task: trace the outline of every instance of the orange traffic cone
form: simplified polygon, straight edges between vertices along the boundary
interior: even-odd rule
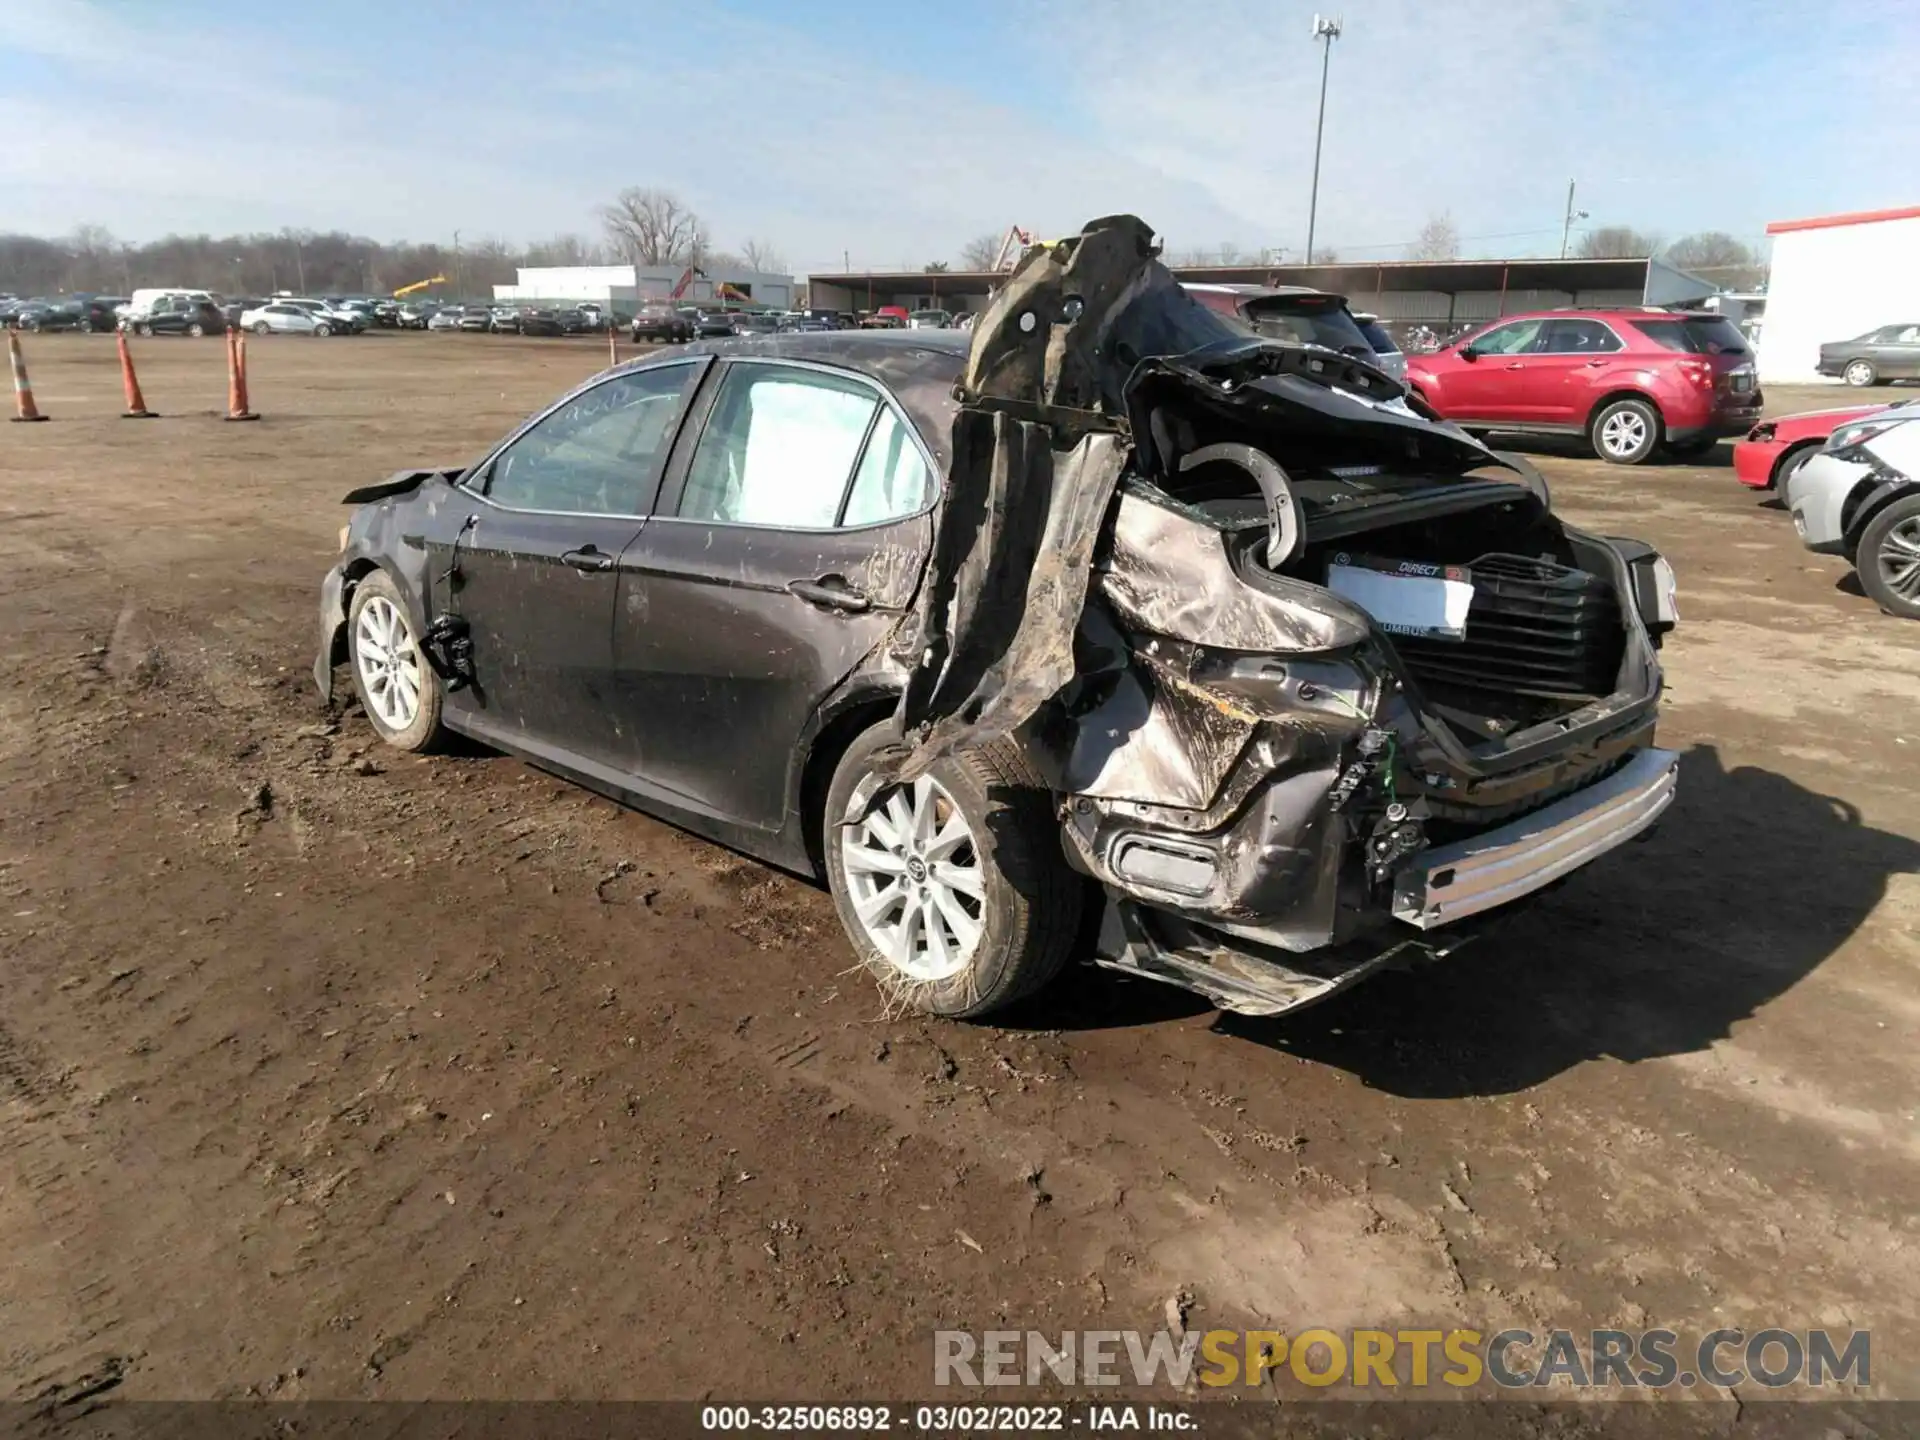
[[[225,419],[230,422],[259,420],[260,416],[249,410],[245,372],[244,340],[236,329],[228,328],[227,335],[229,381],[229,409]]]
[[[10,328],[8,332],[8,345],[17,412],[13,419],[15,423],[46,421],[49,417],[39,412],[34,400],[17,333]]]
[[[122,374],[126,405],[122,418],[160,418],[147,408],[137,379],[124,330],[117,332],[118,351]]]

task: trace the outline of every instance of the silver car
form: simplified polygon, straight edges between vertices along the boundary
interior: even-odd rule
[[[240,318],[240,328],[255,334],[286,333],[327,336],[334,333],[335,327],[327,317],[305,307],[287,302],[277,301],[243,312]]]
[[[1920,620],[1920,420],[1920,401],[1913,401],[1836,428],[1824,447],[1789,476],[1786,501],[1798,533],[1810,551],[1846,556],[1854,564],[1862,587],[1887,613]]]
[[[1374,314],[1354,312],[1352,317],[1374,352],[1374,362],[1377,368],[1404,384],[1407,377],[1407,362],[1406,357],[1387,326]]]

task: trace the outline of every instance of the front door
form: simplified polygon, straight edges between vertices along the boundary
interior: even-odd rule
[[[1521,398],[1526,392],[1525,370],[1532,350],[1546,323],[1543,318],[1514,321],[1482,333],[1470,343],[1477,359],[1461,362],[1445,377],[1446,417],[1461,422],[1522,422],[1529,419]]]
[[[455,493],[469,505],[446,556],[448,611],[464,620],[471,644],[475,684],[448,697],[453,719],[483,736],[562,762],[573,757],[605,765],[621,748],[623,726],[608,689],[619,558],[645,526],[687,389],[700,368],[691,362],[620,374],[578,393],[510,441]]]
[[[634,721],[622,767],[681,804],[771,832],[784,825],[799,735],[823,700],[893,628],[914,597],[930,541],[934,478],[924,450],[903,414],[867,379],[817,367],[741,360],[722,375],[701,435],[675,466],[657,516],[622,557],[613,645],[622,711]]]

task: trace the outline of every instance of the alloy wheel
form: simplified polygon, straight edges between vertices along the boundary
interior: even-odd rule
[[[382,595],[373,595],[361,609],[355,631],[354,658],[365,693],[383,725],[392,732],[404,731],[412,725],[419,712],[422,679],[421,656],[399,607]]]
[[[1876,377],[1872,366],[1863,361],[1856,361],[1847,366],[1843,376],[1849,385],[1863,387],[1871,384]]]
[[[1610,415],[1601,423],[1600,442],[1610,455],[1622,457],[1634,455],[1645,446],[1649,437],[1648,428],[1644,417],[1630,410],[1622,410]]]
[[[1893,526],[1882,539],[1875,562],[1886,587],[1904,600],[1920,602],[1920,514]]]
[[[948,791],[929,775],[884,792],[861,823],[842,829],[841,857],[855,913],[872,947],[909,981],[940,982],[961,973],[970,964],[984,927],[984,874],[976,840],[965,816]]]

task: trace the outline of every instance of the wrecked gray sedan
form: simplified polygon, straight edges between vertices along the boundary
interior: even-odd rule
[[[418,750],[457,730],[729,845],[826,880],[855,950],[892,997],[942,1015],[979,1016],[1039,988],[1090,942],[1099,964],[1192,988],[1232,1011],[1270,1015],[1310,1003],[1393,961],[1445,954],[1492,916],[1648,829],[1673,797],[1675,756],[1652,745],[1661,684],[1655,649],[1674,621],[1672,571],[1648,546],[1561,525],[1540,478],[1410,404],[1400,384],[1352,356],[1255,337],[1182,293],[1136,218],[1115,216],[1028,256],[970,333],[790,334],[668,350],[594,378],[466,469],[409,471],[363,491],[322,594],[318,682],[327,696],[342,663],[382,738]]]

